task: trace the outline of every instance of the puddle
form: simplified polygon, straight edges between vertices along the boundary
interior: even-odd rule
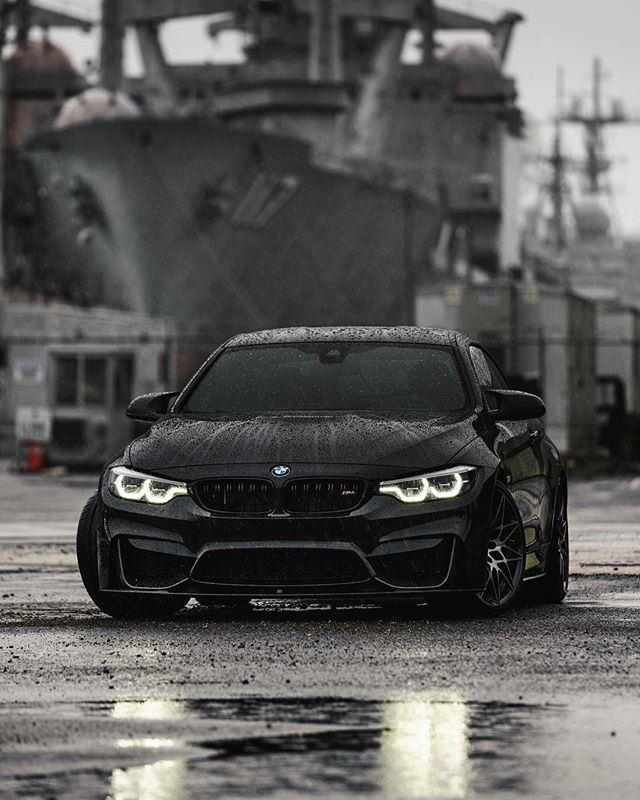
[[[505,768],[518,784],[525,780],[518,768],[518,745],[526,731],[532,737],[539,714],[558,713],[540,706],[467,703],[457,699],[438,701],[416,699],[382,702],[367,702],[337,699],[271,700],[247,698],[238,700],[152,701],[82,704],[81,713],[99,725],[116,720],[126,724],[152,723],[145,735],[118,735],[111,743],[115,751],[138,751],[147,763],[119,766],[97,777],[93,792],[87,796],[86,778],[82,781],[84,796],[116,800],[182,800],[188,798],[258,796],[343,796],[368,794],[383,797],[464,797],[472,786],[487,785],[477,765],[501,752]],[[69,770],[45,783],[47,792],[57,798],[78,796],[69,783]],[[186,721],[195,731],[198,723],[216,722],[216,735],[196,738],[173,736]],[[189,758],[172,758],[172,752],[189,745],[197,747],[197,754]],[[20,797],[32,797],[29,774],[20,778]],[[47,710],[64,719],[73,714],[70,706]],[[82,772],[81,754],[71,771]],[[42,774],[37,781],[37,793],[44,791]]]
[[[85,739],[78,743],[72,760],[55,766],[55,751],[41,755],[38,770],[10,774],[3,781],[20,798],[50,797],[89,800],[195,800],[249,797],[296,798],[303,796],[332,797],[421,798],[512,797],[519,794],[550,797],[596,797],[588,789],[600,774],[616,775],[615,756],[629,758],[622,750],[630,743],[610,737],[611,709],[605,706],[587,727],[569,706],[471,702],[455,697],[439,701],[419,697],[380,702],[324,698],[297,699],[159,700],[50,706],[39,713],[69,720],[75,708],[76,723],[114,733],[99,747]],[[601,774],[598,758],[610,769]],[[590,742],[596,754],[595,761],[589,757]],[[96,752],[104,757],[96,763]]]

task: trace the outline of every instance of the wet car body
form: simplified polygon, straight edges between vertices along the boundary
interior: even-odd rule
[[[498,484],[517,506],[526,544],[523,580],[545,576],[558,496],[566,491],[562,464],[539,419],[495,421],[489,408],[494,383],[504,381],[487,353],[461,333],[409,328],[278,329],[235,337],[213,354],[179,396],[168,398],[170,409],[105,470],[90,520],[100,594],[170,596],[224,602],[261,598],[391,599],[482,592],[487,580],[487,551]],[[185,414],[184,401],[223,351],[285,342],[383,342],[448,348],[454,353],[469,403],[452,413],[397,414],[393,412],[289,410],[281,413]],[[463,496],[410,505],[380,493],[383,483],[460,467],[473,471],[473,483]],[[186,484],[187,493],[159,506],[114,496],[108,477],[114,466]]]

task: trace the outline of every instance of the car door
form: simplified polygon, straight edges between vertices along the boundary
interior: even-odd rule
[[[545,503],[547,481],[545,473],[545,460],[542,453],[542,443],[544,439],[544,426],[541,420],[501,421],[495,424],[498,431],[494,448],[504,467],[510,489],[518,506],[524,524],[527,547],[527,569],[534,570],[543,563],[541,549],[545,540],[545,529],[543,510]],[[470,357],[481,388],[508,389],[509,385],[498,366],[489,354],[480,347],[472,345],[470,349]]]

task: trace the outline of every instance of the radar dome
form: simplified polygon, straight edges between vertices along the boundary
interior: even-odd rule
[[[30,40],[16,48],[5,62],[15,69],[20,70],[55,71],[73,71],[73,67],[69,58],[63,50],[45,39],[46,40]]]
[[[112,92],[99,86],[87,90],[71,98],[63,105],[55,122],[55,128],[62,128],[95,120],[139,116],[139,107],[125,94],[121,92]]]
[[[449,65],[457,71],[456,96],[463,98],[477,98],[504,97],[509,93],[507,90],[508,82],[503,75],[496,55],[492,48],[473,42],[459,42],[448,48],[441,57],[442,62]]]
[[[58,98],[37,99],[8,97],[5,124],[5,143],[9,150],[19,149],[35,133],[50,128],[57,116],[60,106]],[[6,61],[10,71],[25,73],[60,73],[72,79],[74,71],[71,61],[63,50],[46,39],[41,40],[30,40],[16,47]]]

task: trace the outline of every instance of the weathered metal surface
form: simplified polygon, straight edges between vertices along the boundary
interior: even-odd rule
[[[123,19],[128,23],[143,21],[150,22],[161,22],[169,19],[216,14],[237,10],[245,10],[250,4],[243,0],[151,0],[128,0],[123,11]],[[423,6],[422,0],[340,0],[338,12],[344,17],[377,19],[383,21],[396,23],[409,24],[416,19]],[[438,28],[453,30],[485,30],[493,33],[507,21],[515,23],[523,19],[517,14],[507,14],[497,20],[459,10],[436,8],[436,22]],[[299,14],[309,14],[315,10],[315,0],[289,0],[288,6]]]
[[[295,141],[227,128],[207,119],[136,119],[87,123],[40,136],[32,144],[29,154],[35,169],[44,235],[50,244],[39,269],[59,281],[83,282],[99,301],[178,318],[185,329],[216,342],[242,330],[300,324],[396,324],[412,320],[412,309],[407,307],[406,283],[427,268],[439,216],[429,203],[417,197],[407,204],[405,192],[311,165],[307,146]]]
[[[7,72],[8,94],[12,99],[29,100],[50,100],[74,96],[83,90],[86,86],[86,81],[75,72],[59,70],[55,71],[43,69],[18,70],[8,68]]]

